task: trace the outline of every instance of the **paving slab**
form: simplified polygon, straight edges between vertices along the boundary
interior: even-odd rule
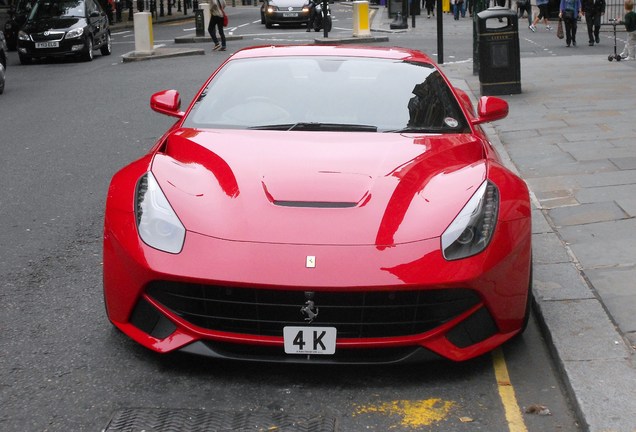
[[[629,218],[628,214],[614,202],[604,202],[578,205],[551,209],[548,213],[550,217],[557,227],[587,224],[599,222],[612,221]]]

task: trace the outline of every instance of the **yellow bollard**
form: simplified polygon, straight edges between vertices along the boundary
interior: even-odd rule
[[[368,36],[370,35],[369,14],[369,1],[353,1],[353,37]]]

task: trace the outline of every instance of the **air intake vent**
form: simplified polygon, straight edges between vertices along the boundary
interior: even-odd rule
[[[289,207],[316,208],[349,208],[354,207],[358,204],[354,202],[330,202],[308,201],[287,201],[275,200],[274,204],[278,206]]]

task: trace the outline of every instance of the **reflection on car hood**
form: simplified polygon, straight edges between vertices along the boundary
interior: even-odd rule
[[[27,21],[23,30],[28,33],[39,33],[48,30],[68,31],[72,28],[85,26],[87,21],[83,18],[75,17],[58,17],[54,18],[41,19],[36,21]]]
[[[198,131],[180,128],[168,138],[165,151],[155,156],[152,169],[169,201],[188,230],[227,240],[302,244],[374,245],[381,247],[440,236],[485,178],[486,170],[482,145],[470,135],[433,135],[422,138],[397,134],[319,132],[229,131]]]
[[[270,4],[278,7],[279,8],[295,7],[296,8],[301,7],[309,3],[308,2],[307,0],[273,0],[275,1],[270,1]]]

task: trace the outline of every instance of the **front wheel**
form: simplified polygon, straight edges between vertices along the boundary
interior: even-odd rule
[[[88,38],[86,42],[86,50],[83,54],[83,59],[88,62],[92,61],[93,59],[93,42],[91,38]]]
[[[325,28],[327,32],[331,32],[332,28],[332,21],[330,16],[327,16],[325,20]]]
[[[30,56],[21,54],[19,52],[19,60],[22,65],[27,65],[32,63],[32,59]]]
[[[533,288],[533,275],[532,260],[531,262],[530,275],[529,282],[527,298],[525,312],[521,328],[519,334],[523,333],[526,329],[528,325],[534,301]]]
[[[103,56],[111,55],[112,51],[112,45],[110,32],[106,34],[106,39],[103,45],[101,46],[100,51]]]

